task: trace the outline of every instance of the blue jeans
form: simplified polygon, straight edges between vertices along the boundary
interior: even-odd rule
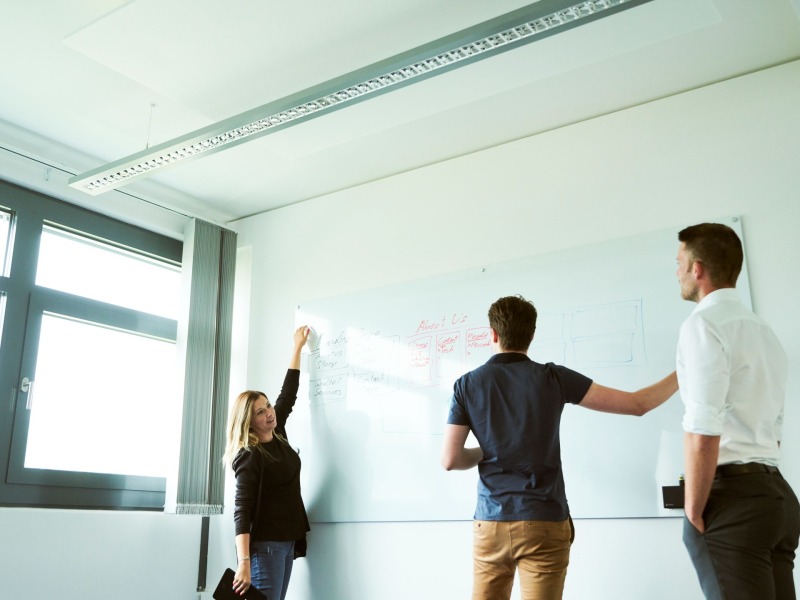
[[[284,600],[288,587],[294,559],[294,541],[257,541],[251,543],[250,553],[251,557],[251,580],[254,587],[268,596],[269,600]]]

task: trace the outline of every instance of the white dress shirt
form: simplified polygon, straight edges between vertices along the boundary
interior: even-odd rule
[[[742,304],[735,289],[727,288],[714,291],[703,298],[681,327],[677,353],[677,372],[682,400],[685,406],[683,429],[687,432],[721,437],[718,464],[756,462],[778,467],[780,453],[779,449],[787,372],[787,358],[779,341],[769,326],[760,318]]]

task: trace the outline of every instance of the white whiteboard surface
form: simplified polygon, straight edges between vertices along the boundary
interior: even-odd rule
[[[673,371],[679,326],[696,305],[682,300],[675,272],[678,243],[676,228],[338,297],[303,303],[297,310],[297,324],[309,324],[313,330],[303,361],[300,396],[288,428],[292,444],[300,446],[303,463],[303,493],[312,522],[471,520],[476,500],[477,471],[445,472],[439,465],[442,436],[455,379],[489,359],[487,309],[500,296],[521,294],[534,303],[540,316],[529,355],[533,360],[567,365],[604,385],[632,391],[652,383]],[[608,518],[680,516],[683,512],[662,508],[661,485],[676,485],[682,470],[682,405],[677,393],[667,404],[641,418],[603,414],[572,405],[564,408],[561,441],[567,496],[573,518]],[[737,287],[743,300],[750,306],[749,282],[745,266]],[[742,236],[738,217],[717,220],[733,227]]]

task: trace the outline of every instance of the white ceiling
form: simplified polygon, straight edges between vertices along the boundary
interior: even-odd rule
[[[29,0],[6,0],[0,9],[0,119],[0,149],[26,155],[75,175],[328,80],[528,4],[531,0],[350,0],[289,3],[270,0]],[[643,5],[203,158],[190,161],[123,188],[126,193],[186,214],[226,222],[304,200],[800,58],[800,0],[654,0]],[[105,195],[76,200],[88,206],[103,206]]]

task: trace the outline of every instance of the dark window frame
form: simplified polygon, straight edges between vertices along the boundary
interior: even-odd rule
[[[53,225],[178,265],[182,261],[183,242],[0,180],[0,207],[12,212],[11,267],[7,278],[0,273],[0,291],[6,295],[6,311],[0,345],[0,407],[4,414],[0,421],[0,506],[115,509],[163,510],[166,484],[164,478],[78,473],[43,473],[19,472],[20,438],[14,435],[14,424],[21,405],[18,390],[23,360],[22,353],[31,306],[59,312],[59,307],[105,315],[112,322],[129,322],[132,317],[143,325],[143,333],[149,327],[171,338],[177,334],[177,324],[172,321],[101,303],[97,301],[35,286],[39,243],[43,226]]]

